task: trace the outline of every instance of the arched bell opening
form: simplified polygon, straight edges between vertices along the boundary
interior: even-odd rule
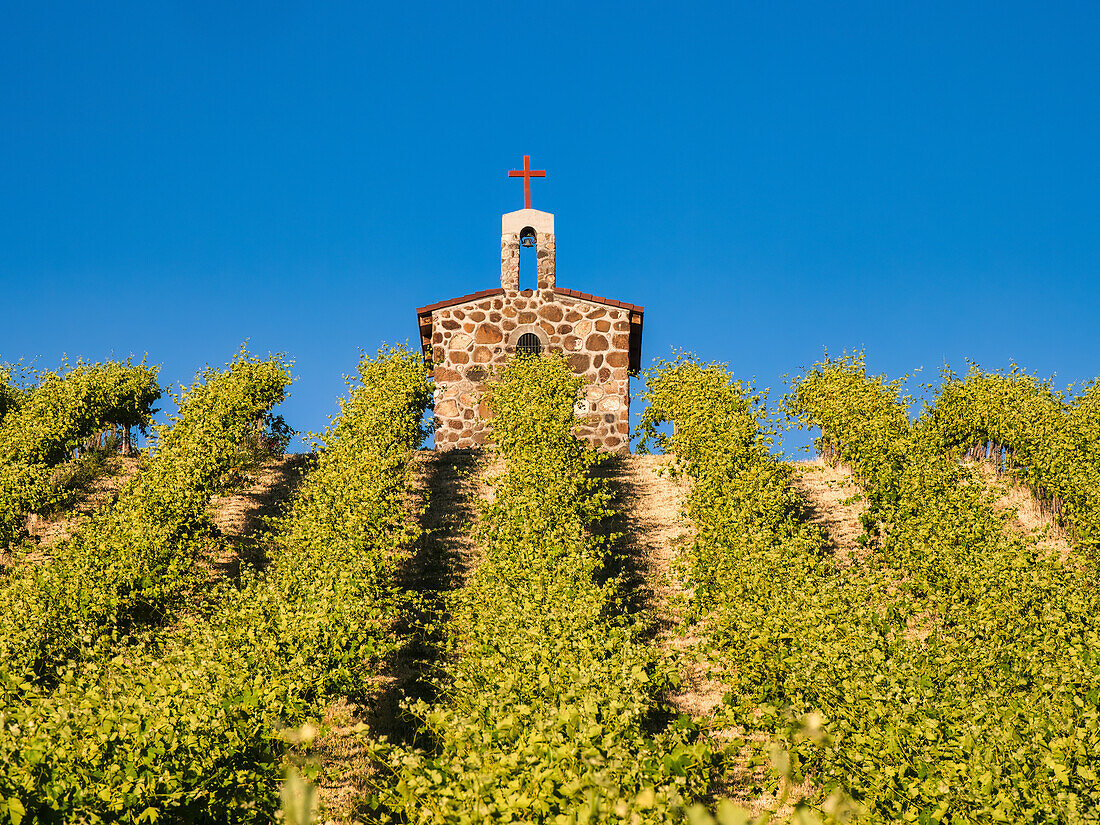
[[[519,236],[520,248],[519,255],[520,259],[519,266],[519,290],[536,289],[538,280],[537,267],[537,238],[535,228],[528,226],[522,229]]]

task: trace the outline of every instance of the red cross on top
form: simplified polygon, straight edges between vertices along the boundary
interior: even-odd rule
[[[531,209],[530,180],[533,177],[546,177],[546,170],[530,170],[530,156],[524,155],[524,166],[523,170],[513,170],[508,173],[508,177],[520,177],[524,178],[524,195],[525,209]]]

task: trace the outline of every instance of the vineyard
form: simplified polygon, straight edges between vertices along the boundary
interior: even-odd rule
[[[483,385],[491,442],[484,450],[424,451],[434,388],[418,354],[397,347],[362,359],[333,420],[283,485],[277,514],[248,519],[247,555],[227,532],[218,508],[283,456],[292,433],[275,411],[292,384],[288,362],[241,353],[171,395],[177,411],[154,425],[158,369],[133,362],[65,365],[54,373],[0,375],[0,823],[382,822],[877,823],[1100,823],[1100,381],[1068,393],[1023,371],[943,373],[917,415],[903,381],[869,374],[861,356],[822,359],[793,380],[777,406],[723,366],[681,356],[645,372],[638,449],[659,457],[599,454],[576,436],[576,404],[585,384],[559,356],[518,357]],[[821,462],[800,464],[776,457],[782,427],[811,431]],[[134,429],[150,437],[109,496],[91,497],[97,479],[119,473]],[[1039,527],[1026,530],[1003,498],[1008,489],[1035,505]],[[31,528],[37,520],[70,520],[64,538],[46,545]],[[660,499],[668,514],[638,512]]]

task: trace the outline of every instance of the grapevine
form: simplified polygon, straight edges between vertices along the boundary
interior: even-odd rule
[[[157,368],[128,362],[82,363],[60,372],[40,374],[37,384],[28,390],[9,385],[10,370],[0,376],[0,442],[0,544],[9,543],[19,536],[26,511],[39,511],[58,502],[60,492],[53,482],[56,467],[90,436],[112,425],[146,427],[153,412],[152,405],[162,394],[157,382]]]
[[[20,568],[0,595],[0,664],[14,673],[48,681],[55,678],[54,667],[106,634],[125,632],[135,626],[170,619],[196,581],[196,562],[219,541],[206,511],[210,497],[233,471],[253,459],[243,444],[264,412],[281,400],[290,378],[287,366],[277,359],[254,361],[243,350],[224,370],[206,369],[179,398],[179,410],[168,425],[154,427],[154,442],[147,462],[108,508],[96,514],[72,541],[60,547],[45,565]],[[36,391],[24,411],[33,405]]]
[[[635,623],[617,609],[619,580],[598,581],[608,550],[590,531],[595,521],[606,514],[607,491],[588,474],[598,456],[573,435],[575,405],[581,382],[560,358],[523,357],[510,362],[489,390],[493,438],[507,469],[495,481],[496,497],[483,507],[480,538],[486,555],[467,587],[458,592],[450,606],[452,650],[439,681],[439,704],[415,703],[410,708],[437,746],[431,751],[379,748],[389,770],[376,788],[376,804],[409,822],[595,821],[610,818],[638,822],[678,821],[684,817],[687,804],[706,789],[712,756],[687,722],[651,736],[644,732],[645,720],[654,712],[660,688],[655,652],[640,640]]]
[[[417,531],[405,506],[410,454],[424,437],[421,420],[432,390],[417,355],[394,349],[364,360],[338,419],[320,438],[321,453],[287,512],[274,525],[269,566],[263,571],[246,571],[238,585],[222,583],[207,614],[185,621],[169,638],[149,645],[138,640],[116,653],[64,668],[53,690],[22,684],[14,673],[0,670],[0,697],[8,696],[8,709],[0,715],[0,822],[59,821],[114,822],[271,822],[278,804],[278,779],[290,744],[284,730],[317,718],[332,696],[362,691],[397,643],[392,628],[403,601],[393,581],[400,554]],[[257,364],[278,385],[282,367],[273,361]],[[181,436],[163,440],[163,455],[189,441]],[[209,410],[222,409],[214,393],[199,392]]]

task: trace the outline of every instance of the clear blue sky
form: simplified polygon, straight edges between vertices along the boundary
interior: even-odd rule
[[[522,205],[522,184],[505,176],[527,153],[550,177],[533,183],[533,206],[556,213],[559,284],[646,306],[644,361],[687,347],[769,387],[829,350],[866,347],[870,367],[894,374],[973,359],[992,369],[1016,361],[1063,384],[1100,374],[1100,3],[637,3],[633,4],[217,3],[8,3],[0,33],[0,359],[54,367],[64,353],[93,359],[148,354],[168,381],[187,381],[202,364],[225,362],[246,338],[253,352],[286,351],[300,376],[282,412],[298,430],[322,428],[359,353],[383,343],[416,339],[415,306],[499,285],[499,215]]]

